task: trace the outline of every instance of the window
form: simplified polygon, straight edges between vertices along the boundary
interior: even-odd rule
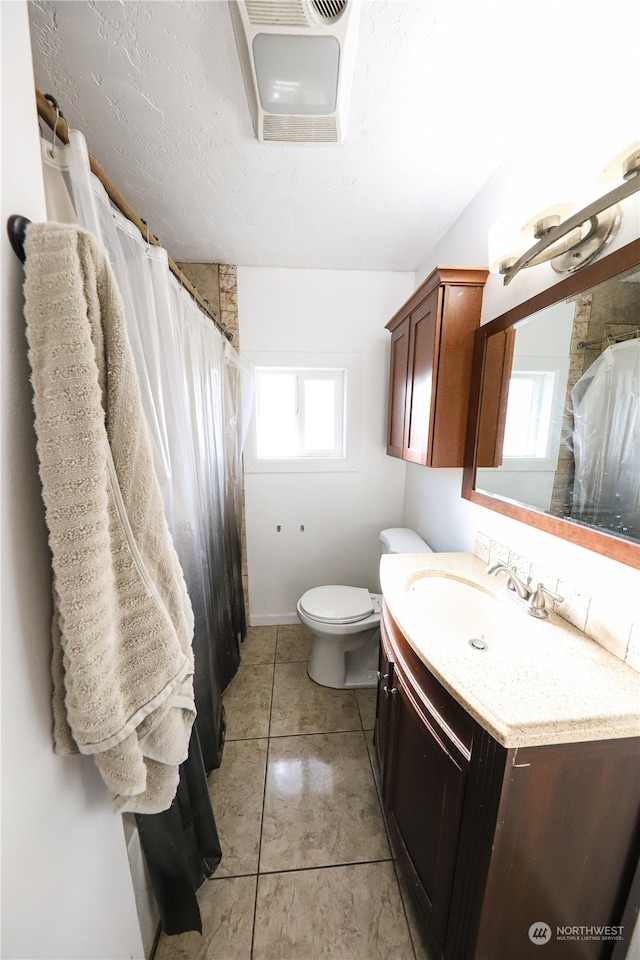
[[[524,458],[543,459],[547,457],[555,376],[554,371],[515,371],[510,380],[503,450],[504,458]]]
[[[305,458],[344,458],[346,371],[330,369],[304,369],[255,367],[256,401],[256,456],[258,460]]]
[[[358,451],[360,426],[361,356],[357,354],[335,353],[288,353],[248,352],[245,356],[252,362],[255,382],[255,402],[244,455],[245,471],[249,473],[328,472],[354,471],[358,469]]]

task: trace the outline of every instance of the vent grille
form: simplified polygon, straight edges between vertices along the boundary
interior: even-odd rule
[[[245,0],[245,7],[248,19],[251,24],[257,25],[310,26],[312,22],[307,5],[301,0]]]
[[[331,116],[318,118],[291,116],[265,115],[263,121],[263,140],[269,141],[304,142],[310,143],[337,142],[337,128],[335,118]]]
[[[252,25],[273,26],[313,26],[317,23],[316,16],[325,23],[331,23],[337,20],[347,6],[348,0],[309,0],[285,0],[245,0],[245,7],[248,19]]]
[[[348,0],[312,0],[312,4],[319,17],[328,22],[336,20],[343,12],[347,4]]]

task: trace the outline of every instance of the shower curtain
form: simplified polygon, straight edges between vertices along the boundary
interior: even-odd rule
[[[81,132],[69,130],[69,145],[56,148],[52,158],[50,144],[43,141],[42,150],[48,218],[52,220],[76,222],[96,235],[106,248],[122,295],[128,332],[140,381],[143,406],[168,523],[185,578],[195,617],[194,635],[196,724],[178,795],[170,812],[136,819],[166,932],[198,929],[199,917],[194,891],[219,863],[220,851],[206,787],[197,780],[219,765],[224,742],[224,715],[221,696],[239,665],[239,643],[246,631],[241,570],[241,457],[252,401],[252,379],[250,369],[170,273],[165,249],[147,244],[137,228],[112,206],[104,188],[91,171],[85,140]]]
[[[640,540],[640,340],[636,339],[610,345],[582,376],[573,389],[574,443],[575,475],[574,480],[572,518],[584,523],[613,531],[619,536]]]

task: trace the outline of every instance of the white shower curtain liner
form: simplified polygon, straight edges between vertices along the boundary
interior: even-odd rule
[[[228,631],[223,608],[229,609],[236,644],[244,630],[240,546],[241,488],[241,456],[251,411],[253,384],[250,366],[241,358],[171,274],[165,249],[147,244],[137,228],[112,206],[103,186],[91,172],[85,138],[79,131],[69,130],[69,145],[56,148],[52,158],[50,143],[42,142],[48,219],[76,223],[95,234],[108,251],[123,300],[128,332],[140,381],[143,406],[153,447],[154,461],[163,496],[167,520],[183,568],[196,619],[196,698],[199,711],[207,708],[202,675],[208,673],[214,702],[237,668],[238,653],[218,639]],[[217,765],[216,752],[221,749],[222,729],[214,736],[219,742],[207,744],[207,730],[199,729],[206,769]],[[215,646],[206,664],[203,642]],[[222,727],[221,716],[214,718],[214,726]]]
[[[572,518],[578,521],[613,531],[618,535],[636,540],[640,538],[640,341],[635,339],[610,345],[581,377],[572,390],[574,426],[573,440],[575,464]]]

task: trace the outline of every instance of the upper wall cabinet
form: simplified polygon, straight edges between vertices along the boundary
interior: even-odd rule
[[[462,467],[463,463],[474,334],[479,325],[483,290],[488,274],[487,270],[475,268],[437,267],[386,325],[392,336],[391,344],[387,454],[415,463],[435,467]]]

